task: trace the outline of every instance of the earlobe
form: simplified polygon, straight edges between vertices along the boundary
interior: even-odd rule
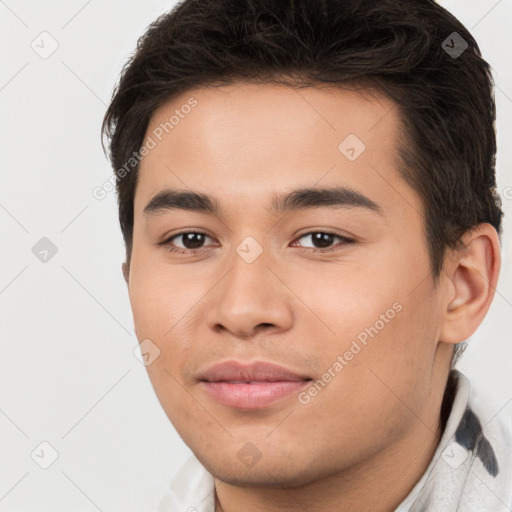
[[[125,280],[128,285],[129,282],[129,264],[126,262],[125,261],[122,265],[122,272]]]
[[[487,313],[494,297],[498,279],[501,261],[499,240],[496,230],[489,224],[483,223],[466,233],[462,238],[464,248],[452,252],[454,257],[447,260],[444,278],[450,280],[449,297],[447,292],[445,311],[443,317],[440,335],[440,341],[447,343],[455,344],[470,338],[482,321]]]

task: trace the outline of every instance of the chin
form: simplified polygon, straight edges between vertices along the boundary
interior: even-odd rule
[[[316,472],[312,470],[311,465],[304,469],[291,467],[290,461],[265,461],[261,460],[252,467],[242,468],[239,459],[234,460],[227,459],[221,461],[217,460],[212,465],[208,459],[197,457],[208,471],[212,475],[223,482],[234,486],[250,488],[255,487],[261,488],[276,489],[300,487],[306,485],[315,481],[322,476],[320,471]]]

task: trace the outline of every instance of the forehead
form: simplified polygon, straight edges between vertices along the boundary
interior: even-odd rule
[[[147,135],[166,140],[167,145],[184,138],[194,135],[193,139],[201,139],[202,144],[223,142],[228,137],[231,145],[240,144],[254,146],[257,142],[256,137],[264,140],[267,151],[273,148],[268,139],[278,138],[274,145],[282,149],[282,143],[291,143],[308,136],[312,145],[320,145],[319,137],[314,137],[313,129],[323,135],[330,131],[333,139],[342,139],[344,135],[352,133],[374,146],[379,140],[388,142],[394,139],[400,126],[398,107],[393,101],[375,90],[322,86],[298,88],[277,84],[257,84],[249,82],[238,82],[230,85],[192,89],[172,99],[155,111],[148,126]]]
[[[192,89],[162,105],[154,114],[148,126],[145,141],[152,140],[152,148],[141,160],[136,197],[136,209],[140,212],[147,200],[167,186],[181,189],[188,188],[209,193],[228,203],[241,202],[246,208],[269,200],[270,196],[301,187],[342,185],[388,201],[404,199],[403,194],[411,196],[410,201],[418,200],[398,173],[398,146],[401,142],[400,114],[395,103],[377,91],[346,89],[335,87],[309,87],[300,89],[276,84],[258,84],[242,82],[226,86]]]

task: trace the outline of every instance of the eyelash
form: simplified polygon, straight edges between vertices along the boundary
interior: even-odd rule
[[[175,248],[170,245],[172,240],[181,236],[191,233],[205,236],[212,238],[207,233],[199,231],[192,230],[188,231],[185,231],[175,234],[157,245],[164,246],[170,252],[180,254],[194,254],[198,252],[203,251],[205,247],[194,249],[187,249]],[[319,230],[321,231],[310,231],[299,236],[296,240],[298,240],[306,236],[314,234],[321,234],[330,236],[340,239],[344,246],[356,242],[352,239],[335,233]],[[302,248],[315,252],[320,252],[324,253],[341,249],[334,246],[326,249],[308,248]]]

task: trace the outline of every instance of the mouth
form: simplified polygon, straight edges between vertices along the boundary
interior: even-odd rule
[[[272,363],[260,361],[247,364],[232,360],[214,365],[200,375],[198,379],[203,390],[212,398],[225,406],[241,409],[258,409],[267,407],[282,399],[298,392],[307,385],[313,379],[308,376],[279,365]]]

